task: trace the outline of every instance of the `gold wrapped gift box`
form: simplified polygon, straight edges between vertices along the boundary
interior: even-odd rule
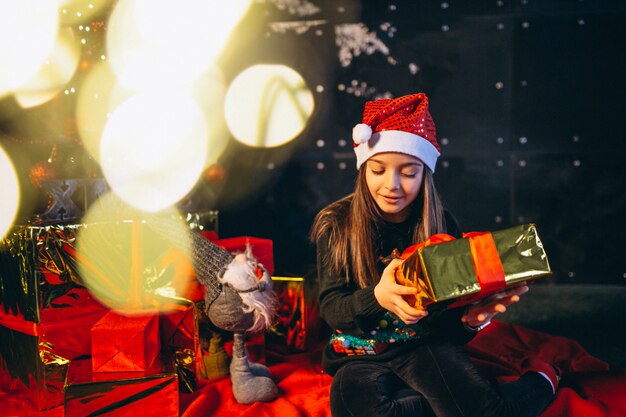
[[[396,281],[401,284],[417,287],[419,291],[416,296],[406,298],[410,304],[425,307],[430,304],[447,300],[455,300],[454,306],[471,303],[494,293],[504,288],[550,275],[551,271],[547,256],[534,224],[525,224],[490,233],[471,233],[458,240],[448,235],[436,235],[427,241],[408,248],[402,255],[404,262],[396,271]]]

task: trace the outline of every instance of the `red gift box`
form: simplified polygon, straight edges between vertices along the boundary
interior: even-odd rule
[[[182,299],[173,299],[167,306],[167,311],[162,313],[159,318],[160,335],[162,348],[161,353],[163,360],[169,363],[173,363],[178,375],[181,390],[188,392],[194,392],[198,386],[198,377],[202,360],[199,335],[199,321],[202,316],[202,310],[203,303]]]
[[[92,365],[88,359],[72,361],[70,365],[64,387],[64,417],[103,416],[130,417],[156,415],[163,417],[179,417],[179,390],[176,372],[156,362],[151,370],[142,372],[92,373]]]
[[[106,314],[106,310],[95,311],[78,309],[70,317],[46,323],[34,323],[0,312],[0,389],[7,391],[13,396],[21,397],[30,402],[36,409],[45,410],[63,403],[63,385],[69,363],[77,357],[91,354],[91,341],[90,334],[93,324]]]
[[[160,349],[159,323],[158,315],[126,316],[110,311],[92,327],[91,333],[92,345],[92,364],[94,372],[112,372],[145,371],[151,368],[159,353]]]
[[[262,264],[271,276],[274,272],[273,247],[273,240],[247,236],[242,236],[240,237],[227,238],[215,240],[214,243],[232,253],[241,253],[245,252],[248,245],[251,247],[252,254],[254,255],[258,262]]]
[[[309,280],[302,277],[272,277],[274,291],[278,300],[276,312],[276,319],[273,325],[266,334],[268,342],[272,344],[274,348],[285,348],[289,351],[305,351],[315,347],[319,340],[325,339],[321,334],[322,324],[319,314],[319,304],[316,297],[317,293],[314,280]]]

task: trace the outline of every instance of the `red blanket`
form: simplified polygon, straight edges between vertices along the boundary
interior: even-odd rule
[[[502,380],[513,378],[518,375],[520,362],[528,356],[539,357],[557,364],[564,373],[556,399],[540,417],[626,417],[626,374],[625,370],[611,371],[606,363],[591,356],[575,341],[495,321],[466,347],[475,362],[486,372]],[[235,402],[228,378],[213,380],[192,394],[184,395],[181,400],[181,412],[183,417],[239,416],[262,417],[266,416],[297,417],[316,417],[329,416],[329,389],[332,378],[321,371],[319,364],[319,356],[315,353],[282,357],[280,362],[271,366],[271,370],[281,392],[280,398],[270,403],[259,403],[249,406],[240,405]],[[44,412],[35,412],[32,408],[7,394],[0,392],[0,416],[63,417],[63,411],[59,408]]]

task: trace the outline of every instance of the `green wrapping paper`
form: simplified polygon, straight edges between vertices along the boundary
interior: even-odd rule
[[[490,233],[497,252],[495,261],[499,264],[494,267],[503,269],[503,281],[485,284],[485,277],[478,272],[491,259],[480,250],[474,249],[468,237],[431,244],[421,245],[409,256],[405,260],[396,277],[399,283],[416,286],[420,289],[416,302],[423,306],[436,302],[448,300],[460,300],[456,305],[472,302],[489,295],[498,290],[520,282],[533,280],[550,275],[551,271],[547,256],[534,224],[525,224]],[[434,238],[436,243],[439,235]]]

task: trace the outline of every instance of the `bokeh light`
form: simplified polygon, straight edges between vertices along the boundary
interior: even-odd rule
[[[54,47],[50,55],[32,78],[15,90],[15,97],[18,103],[24,108],[34,107],[42,104],[50,100],[63,89],[73,76],[78,64],[81,51],[80,44],[75,37],[71,28],[63,28],[59,33]]]
[[[215,3],[204,0],[181,0],[176,2],[175,7],[169,2],[158,2],[151,0],[119,0],[110,17],[107,32],[107,44],[108,56],[120,81],[129,87],[141,89],[163,86],[178,86],[188,83],[211,66],[224,47],[232,29],[243,16],[250,5],[250,0],[232,0],[220,3],[218,8]]]
[[[313,96],[301,75],[291,68],[283,65],[254,65],[241,72],[232,82],[227,92],[225,103],[225,116],[228,127],[235,138],[244,144],[255,147],[274,147],[282,145],[294,139],[305,127],[314,109],[314,101]]]
[[[193,99],[181,93],[173,92],[144,92],[136,95],[121,104],[110,116],[104,130],[100,147],[100,158],[103,172],[113,191],[129,204],[147,212],[159,211],[176,203],[192,189],[204,168],[208,145],[207,140],[207,129],[201,109]]]
[[[113,70],[106,60],[93,67],[84,81],[78,94],[76,109],[76,123],[84,146],[95,160],[100,161],[100,144],[103,131],[109,116],[119,105],[139,92],[131,89],[118,82]],[[226,89],[221,71],[217,66],[212,66],[191,83],[180,87],[180,91],[195,99],[204,115],[204,119],[208,130],[208,144],[206,162],[207,166],[215,163],[223,153],[229,141],[229,134],[224,119],[224,101]]]
[[[128,315],[140,314],[157,309],[167,309],[167,304],[163,304],[163,296],[185,296],[188,285],[194,284],[189,269],[180,270],[177,260],[171,256],[171,251],[176,250],[177,258],[190,259],[191,240],[189,236],[190,231],[175,208],[155,214],[142,212],[127,205],[111,192],[100,198],[87,212],[82,221],[85,227],[81,228],[76,239],[76,259],[80,276],[90,292],[104,304],[114,310]],[[157,219],[165,219],[167,223],[167,236],[157,232],[149,225]]]
[[[89,22],[92,18],[103,10],[103,8],[112,2],[112,0],[57,0],[59,5],[61,25],[70,25],[85,22]]]
[[[11,160],[2,147],[0,147],[0,189],[2,193],[2,198],[0,198],[0,239],[2,239],[14,222],[19,206],[19,198],[20,198],[18,178]]]
[[[96,161],[100,161],[100,145],[102,133],[106,125],[110,113],[122,103],[138,92],[127,88],[117,82],[114,72],[106,60],[96,65],[90,70],[79,91],[76,104],[76,121],[79,133],[83,144],[87,150]]]
[[[0,4],[0,97],[11,92],[33,77],[49,55],[54,46],[58,29],[58,0],[2,0]]]
[[[204,119],[208,129],[208,141],[209,145],[205,163],[207,167],[216,163],[222,155],[228,144],[230,137],[224,118],[224,104],[226,89],[221,70],[217,66],[212,66],[192,83],[184,87],[180,90],[194,98],[199,105],[204,115]]]

